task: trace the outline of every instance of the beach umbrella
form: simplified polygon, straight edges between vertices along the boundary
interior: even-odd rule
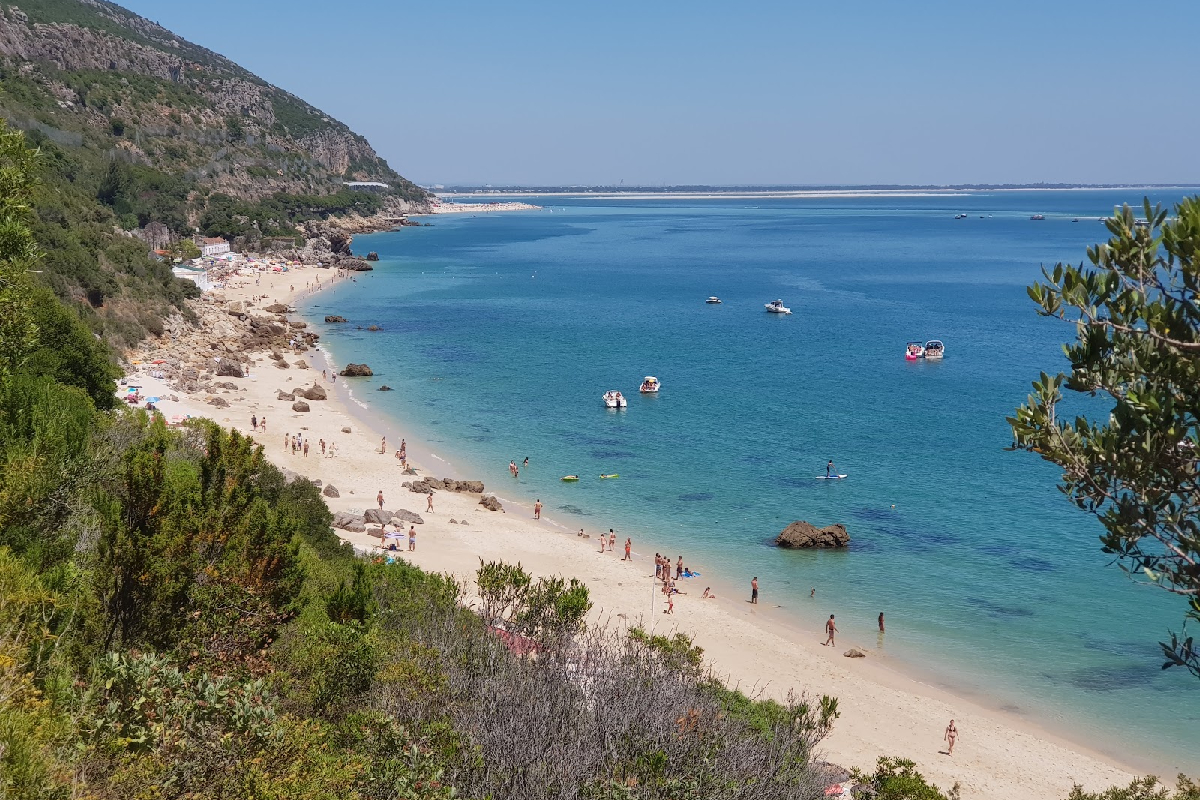
[[[147,404],[148,403],[156,403],[160,402],[160,398],[158,397],[150,397],[146,399]]]

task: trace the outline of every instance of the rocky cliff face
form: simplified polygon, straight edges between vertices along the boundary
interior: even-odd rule
[[[231,62],[115,5],[99,0],[0,0],[0,79],[14,91],[0,92],[0,113],[19,127],[37,127],[81,140],[116,136],[115,151],[129,160],[169,172],[187,171],[218,191],[253,199],[282,191],[295,194],[326,194],[341,188],[343,180],[375,180],[393,185],[407,202],[420,208],[428,196],[392,170],[363,137],[296,97],[260,79]]]

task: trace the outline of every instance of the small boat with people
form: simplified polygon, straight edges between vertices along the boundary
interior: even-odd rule
[[[579,481],[579,475],[565,475],[560,480],[564,482],[575,482]]]
[[[765,304],[766,311],[771,313],[784,314],[791,314],[792,312],[790,308],[785,306],[780,298],[776,300]]]
[[[906,344],[905,355],[905,359],[909,361],[915,361],[923,358],[925,354],[924,342],[918,341],[910,341]]]
[[[1035,214],[1030,217],[1030,221],[1043,221],[1047,218],[1042,214]]]
[[[706,304],[721,304],[722,302],[720,298],[716,296],[711,296],[705,300]]]
[[[657,393],[660,389],[661,385],[658,379],[653,376],[646,376],[640,386],[639,391],[644,394]]]
[[[627,401],[619,390],[609,390],[603,394],[603,401],[606,408],[613,409],[627,408]]]
[[[942,341],[938,340],[928,340],[924,346],[924,358],[927,360],[941,360],[944,356],[944,345]]]

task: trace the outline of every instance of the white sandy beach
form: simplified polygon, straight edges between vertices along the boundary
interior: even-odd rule
[[[743,595],[704,601],[694,580],[668,617],[653,581],[652,547],[627,530],[618,540],[618,553],[599,554],[596,539],[584,539],[551,520],[533,521],[530,497],[505,502],[506,512],[487,512],[474,494],[436,493],[434,512],[426,512],[426,498],[401,487],[404,477],[394,454],[401,440],[389,434],[386,452],[380,452],[380,426],[365,428],[346,394],[354,378],[324,383],[330,399],[311,402],[312,411],[300,414],[275,394],[321,381],[322,357],[316,350],[288,360],[306,359],[313,369],[276,369],[265,353],[250,354],[254,368],[249,378],[228,378],[239,387],[221,394],[230,407],[215,409],[200,396],[186,396],[149,377],[144,365],[154,354],[149,347],[134,377],[145,394],[164,397],[158,408],[168,417],[184,414],[211,417],[223,425],[249,434],[251,414],[267,419],[267,431],[256,435],[275,464],[337,488],[341,497],[328,500],[332,511],[361,511],[375,506],[376,492],[383,490],[386,510],[406,509],[421,514],[416,553],[403,555],[424,569],[451,573],[470,586],[479,558],[519,561],[533,573],[577,577],[588,584],[594,602],[593,621],[611,625],[641,624],[663,634],[678,630],[693,636],[717,670],[744,689],[782,698],[791,690],[837,696],[841,715],[824,746],[826,758],[838,764],[870,769],[880,754],[912,758],[925,775],[944,789],[960,782],[964,799],[999,800],[1028,797],[1064,798],[1076,781],[1093,790],[1131,781],[1133,768],[1047,733],[1016,715],[990,709],[915,680],[874,657],[874,642],[839,638],[837,648],[825,648],[819,629],[800,633],[773,618],[768,606],[771,588],[763,586],[763,606],[751,606]],[[286,305],[299,300],[304,284],[319,274],[327,288],[329,271],[303,267],[284,274],[263,274],[257,287],[252,278],[224,289],[226,300],[245,301],[257,294]],[[339,455],[323,458],[315,445],[306,458],[283,448],[285,433],[301,433],[312,442],[337,442]],[[408,457],[421,476],[443,477],[440,460],[408,436]],[[942,731],[952,717],[961,733],[953,757],[943,755]],[[338,533],[367,552],[378,542],[368,535]],[[625,535],[633,535],[636,560],[622,563],[620,547]],[[844,658],[842,653],[855,644],[873,654],[863,659]]]

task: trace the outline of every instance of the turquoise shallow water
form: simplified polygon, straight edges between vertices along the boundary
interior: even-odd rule
[[[1131,584],[1098,552],[1098,523],[1069,505],[1055,488],[1056,470],[1031,455],[1005,452],[1011,436],[1004,419],[1025,396],[1038,371],[1063,368],[1060,346],[1073,329],[1036,316],[1024,290],[1043,264],[1082,259],[1086,247],[1107,235],[1097,219],[1122,202],[1141,202],[1141,191],[984,192],[960,197],[636,201],[556,198],[537,212],[432,218],[433,226],[355,238],[355,252],[379,251],[377,270],[312,300],[307,311],[337,363],[367,361],[377,378],[355,383],[375,414],[389,415],[507,497],[544,500],[549,514],[568,526],[636,531],[641,551],[663,548],[739,587],[758,575],[765,599],[808,626],[835,612],[847,638],[874,641],[875,616],[887,612],[887,650],[940,683],[969,692],[1106,750],[1165,767],[1200,772],[1200,683],[1180,671],[1161,672],[1157,641],[1182,620],[1182,603]],[[846,524],[854,540],[845,553],[796,553],[770,548],[770,539],[791,520]],[[944,339],[948,352],[943,363],[905,363],[901,352],[909,339]],[[630,408],[606,412],[599,397],[610,387],[625,392]],[[379,324],[380,333],[322,324],[325,313],[340,313],[357,325]],[[637,385],[649,373],[663,380],[659,396],[638,396]],[[788,317],[765,314],[763,303],[779,297],[795,311]],[[830,457],[848,480],[815,481]],[[514,482],[506,465],[529,456],[532,465]],[[1171,203],[1184,192],[1162,190],[1151,198]],[[569,472],[584,476],[576,485],[557,480]],[[725,300],[719,307],[702,303],[712,293]],[[369,392],[382,382],[397,392]]]

